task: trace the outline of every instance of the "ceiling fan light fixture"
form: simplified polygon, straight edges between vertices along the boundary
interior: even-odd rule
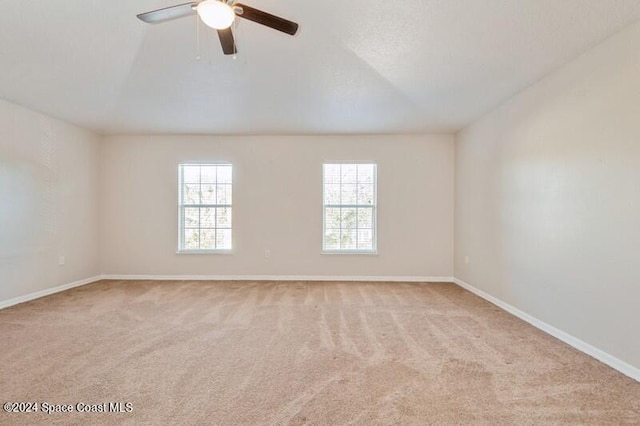
[[[217,30],[229,28],[233,24],[235,17],[234,10],[227,4],[218,0],[205,0],[197,4],[197,12],[199,16],[206,25]]]

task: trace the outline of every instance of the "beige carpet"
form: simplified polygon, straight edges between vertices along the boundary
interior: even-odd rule
[[[594,424],[640,424],[640,384],[451,284],[258,282],[155,282],[103,281],[0,311],[0,402],[17,401],[57,404],[101,404],[107,402],[131,402],[133,409],[131,413],[85,414],[75,413],[41,414],[0,413],[0,424],[294,424],[338,425],[343,424]]]

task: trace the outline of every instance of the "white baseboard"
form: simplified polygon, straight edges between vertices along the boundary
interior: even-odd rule
[[[452,282],[471,292],[530,324],[584,353],[606,364],[616,370],[635,380],[640,382],[640,369],[629,364],[573,336],[542,321],[475,287],[455,277]]]
[[[387,282],[444,282],[453,283],[453,277],[402,276],[332,276],[310,275],[112,275],[108,274],[102,276],[102,279],[115,280],[160,280],[183,281],[364,281]]]
[[[6,308],[15,305],[26,302],[70,289],[88,284],[101,280],[103,276],[95,276],[81,280],[80,280],[50,288],[40,291],[21,296],[4,301],[0,301],[0,309]]]

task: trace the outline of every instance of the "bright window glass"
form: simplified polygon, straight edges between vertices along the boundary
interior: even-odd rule
[[[323,252],[376,252],[376,213],[377,169],[375,164],[323,164],[323,221],[324,225],[323,246]]]
[[[232,246],[232,164],[226,163],[222,164],[179,164],[179,251],[230,251]]]

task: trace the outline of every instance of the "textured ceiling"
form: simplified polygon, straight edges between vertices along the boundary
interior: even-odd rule
[[[196,18],[187,18],[153,26],[137,21],[135,14],[182,2],[167,0],[106,1],[102,0],[6,0],[0,7],[0,97],[102,133],[324,134],[329,133],[403,133],[458,130],[493,107],[608,36],[640,18],[640,0],[406,0],[398,3],[386,0],[314,1],[244,0],[248,4],[301,23],[301,32],[293,38],[248,21],[240,21],[235,33],[239,50],[237,58],[222,55],[216,35],[202,25],[200,61],[196,59]]]

